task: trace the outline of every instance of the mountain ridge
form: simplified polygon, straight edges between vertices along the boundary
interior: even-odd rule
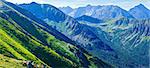
[[[79,21],[84,21],[92,23],[103,23],[103,20],[99,20],[99,19],[88,16],[84,15],[75,19]]]
[[[104,50],[111,52],[109,53],[114,53],[112,48],[106,44],[103,40],[103,39],[100,38],[96,35],[98,34],[95,34],[91,27],[87,26],[88,25],[81,24],[73,18],[67,15],[66,15],[61,11],[50,6],[51,7],[46,7],[45,5],[45,8],[42,8],[41,5],[38,5],[38,7],[36,7],[30,4],[24,4],[19,6],[27,10],[32,13],[37,17],[40,18],[42,16],[43,16],[46,18],[44,19],[41,18],[41,19],[54,28],[62,33],[69,38],[76,42],[87,51],[90,51],[88,52],[93,53],[95,49],[100,50],[99,53],[100,55],[100,53],[106,51]],[[38,11],[46,10],[48,9],[50,10],[47,13],[43,14],[38,15],[40,14],[38,13],[43,13]],[[35,11],[35,8],[36,10],[37,8],[41,10],[37,11],[39,12]],[[46,17],[48,16],[45,16],[45,14],[49,15],[50,13],[50,16]],[[54,19],[54,17],[56,18],[62,18],[60,19]],[[53,17],[51,17],[52,15]],[[107,54],[106,52],[105,54]],[[104,56],[103,54],[102,56]]]
[[[150,16],[150,9],[146,8],[143,4],[140,4],[130,9],[129,12],[131,15],[138,19],[144,19],[148,18],[149,20]]]
[[[101,67],[110,66],[106,64],[102,61],[95,57],[95,58],[82,50],[78,47],[69,43],[67,43],[56,38],[54,38],[56,37],[47,31],[51,29],[49,28],[44,25],[42,25],[47,23],[40,21],[41,20],[35,17],[35,19],[33,18],[34,16],[27,11],[21,11],[21,8],[11,3],[5,1],[1,1],[2,5],[0,8],[0,18],[1,16],[0,23],[0,43],[1,41],[0,46],[0,54],[2,54],[9,57],[17,59],[34,61],[36,63],[43,65],[43,64],[47,66],[48,67],[71,67],[88,67],[92,66]],[[29,17],[25,14],[27,14],[32,17]],[[6,37],[8,38],[3,38]],[[100,61],[95,61],[98,60]],[[40,23],[44,23],[42,24]],[[58,35],[60,35],[59,33]],[[63,40],[65,40],[64,38]],[[38,20],[35,20],[36,19]],[[6,46],[8,47],[5,47]],[[96,63],[98,64],[95,64]]]
[[[100,19],[109,19],[116,18],[120,17],[133,18],[133,16],[129,14],[126,10],[123,9],[118,6],[110,5],[98,6],[94,6],[88,5],[85,7],[81,7],[74,9],[75,10],[67,14],[75,18],[79,17],[83,15],[85,15]],[[61,8],[60,10],[62,10]]]
[[[123,16],[123,17],[130,18],[139,18],[137,19],[144,18],[149,18],[150,14],[150,9],[146,8],[143,4],[140,4],[130,9],[129,10],[129,11],[123,9],[124,10],[117,10],[119,9],[112,10],[114,9],[104,10],[103,7],[109,8],[110,7],[117,8],[117,7],[121,9],[123,8],[118,7],[120,6],[110,5],[105,5],[99,6],[101,5],[96,6],[88,5],[84,7],[79,7],[72,10],[74,11],[66,13],[67,11],[67,9],[66,11],[64,6],[64,9],[59,9],[66,12],[65,13],[75,18],[80,17],[83,15],[85,15],[100,19],[104,19],[106,18],[107,19],[114,18],[113,15],[114,14],[115,14],[119,13],[121,11],[124,11],[122,12],[121,13]],[[112,11],[116,11],[114,10],[120,11],[119,12],[114,12],[113,13],[112,15],[108,15],[106,15],[112,13],[111,12],[107,13],[105,13],[106,16],[100,14],[100,13],[103,13],[103,12],[99,10],[102,10],[102,8],[104,12],[105,12]],[[93,14],[91,13],[96,14],[102,16],[100,17],[91,15]],[[119,16],[116,16],[116,18],[119,18]],[[93,12],[95,11],[99,11],[97,12]],[[140,15],[137,14],[141,13],[140,14]],[[103,18],[102,18],[103,16],[105,17]],[[81,12],[79,11],[82,10]],[[98,12],[99,12],[100,12],[99,14]],[[123,13],[125,14],[122,14]],[[126,16],[127,14],[127,17]]]
[[[7,2],[2,2],[2,6],[0,8],[0,49],[0,54],[11,58],[20,59],[25,61],[28,60],[33,61],[37,64],[45,65],[56,68],[62,66],[60,67],[76,68],[80,67],[91,68],[112,68],[112,66],[122,68],[126,67],[129,68],[135,68],[142,67],[149,68],[149,56],[150,32],[150,19],[140,19],[134,18],[126,11],[116,6],[110,5],[112,6],[99,6],[97,7],[89,5],[87,9],[95,9],[110,10],[107,12],[103,11],[109,14],[103,17],[106,19],[101,19],[93,18],[89,16],[81,16],[82,23],[78,20],[65,14],[57,8],[51,5],[47,4],[39,4],[35,2],[29,4],[25,4],[15,5],[11,3]],[[98,21],[100,20],[104,22],[98,23],[94,23],[94,21]],[[139,5],[140,8],[145,6],[143,5]],[[83,7],[79,8],[84,12]],[[117,10],[120,10],[118,14]],[[86,14],[92,14],[90,12]],[[97,10],[100,11],[102,10]]]

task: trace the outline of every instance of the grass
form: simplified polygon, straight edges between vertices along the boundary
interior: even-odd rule
[[[20,44],[15,41],[15,40],[13,40],[10,36],[7,35],[4,31],[0,29],[0,34],[1,36],[0,37],[1,40],[0,42],[2,42],[2,44],[1,45],[4,45],[8,49],[9,52],[13,52],[11,54],[14,54],[15,57],[17,57],[17,59],[23,59],[23,60],[27,60],[28,59],[28,60],[31,60],[32,59],[32,60],[37,60],[37,58]],[[20,54],[22,54],[21,56]],[[12,49],[12,48],[14,48]],[[26,59],[26,58],[28,58]],[[2,41],[3,40],[3,41]],[[24,57],[23,57],[24,56]]]
[[[41,59],[43,62],[47,63],[48,65],[53,65],[53,66],[71,66],[71,67],[74,66],[73,64],[72,61],[70,61],[69,59],[66,59],[66,58],[58,54],[59,54],[52,50],[52,49],[42,44],[42,45],[40,40],[37,40],[37,38],[33,36],[32,37],[34,37],[34,39],[31,38],[31,37],[27,36],[27,35],[19,31],[17,28],[10,24],[9,22],[1,18],[1,21],[0,21],[1,23],[0,23],[1,25],[0,24],[1,32],[0,33],[1,34],[1,37],[0,38],[2,40],[5,41],[6,43],[9,44],[9,46],[12,46],[10,48],[14,48],[10,50],[10,52],[13,52],[14,49],[14,52],[16,51],[16,53],[11,53],[11,54],[9,54],[10,57],[12,55],[15,56],[17,59],[23,59],[23,60],[32,60],[37,62],[41,62],[37,58]],[[51,36],[51,37],[49,37],[49,40],[50,38],[56,40],[54,37]],[[41,34],[41,36],[44,36]],[[57,42],[60,42],[60,41],[57,41]],[[21,58],[21,56],[24,56]],[[16,40],[14,41],[14,39]],[[21,54],[20,56],[19,54]],[[32,56],[31,54],[33,54]],[[36,56],[38,57],[36,58]],[[36,40],[33,40],[36,39]],[[47,42],[47,41],[44,41]],[[4,45],[4,44],[1,44]],[[29,51],[31,51],[29,52]],[[41,32],[42,33],[42,32]],[[11,37],[10,36],[11,36]],[[40,42],[39,41],[40,41]],[[5,45],[6,45],[6,44]],[[9,49],[8,49],[9,50]],[[24,58],[23,58],[24,57]],[[50,60],[50,61],[49,61]]]
[[[12,58],[7,57],[1,54],[0,55],[0,68],[25,68],[27,67],[23,66],[22,62],[24,61],[14,59]]]
[[[0,54],[11,57],[12,58],[24,60],[28,60],[33,61],[39,64],[46,64],[50,66],[58,68],[58,67],[65,68],[71,68],[82,67],[83,65],[84,59],[83,61],[81,57],[85,56],[84,55],[83,53],[83,56],[78,56],[75,54],[81,50],[75,46],[55,38],[56,37],[52,35],[45,30],[38,26],[37,25],[38,23],[34,21],[22,14],[18,12],[17,11],[17,10],[11,8],[13,7],[10,7],[14,5],[8,6],[10,5],[4,5],[6,9],[3,9],[1,13],[0,11],[0,17],[3,17],[1,18],[0,19]],[[87,62],[91,61],[88,58]],[[86,56],[85,58],[87,58]],[[94,62],[93,60],[92,62]],[[15,61],[14,63],[16,63]]]

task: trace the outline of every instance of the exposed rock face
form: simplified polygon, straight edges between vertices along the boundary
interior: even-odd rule
[[[134,18],[141,19],[150,19],[150,10],[143,5],[141,4],[138,5],[129,10],[129,12]]]
[[[110,5],[106,6],[94,6],[88,5],[85,7],[80,7],[73,10],[72,12],[71,12],[67,14],[75,18],[80,17],[84,15],[90,16],[94,18],[101,19],[106,19],[119,18],[123,17],[128,18],[135,18],[133,16],[128,13],[129,12],[117,6]],[[63,10],[62,8],[61,10]]]

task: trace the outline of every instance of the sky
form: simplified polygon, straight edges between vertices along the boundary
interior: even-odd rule
[[[11,2],[17,4],[15,3],[19,4],[26,3],[36,2],[42,4],[50,4],[56,7],[64,7],[69,6],[73,8],[83,7],[84,6],[89,5],[89,4],[94,6],[99,5],[116,5],[126,10],[130,10],[128,9],[132,8],[137,5],[141,4],[145,5],[149,10],[150,8],[150,0],[5,0]]]

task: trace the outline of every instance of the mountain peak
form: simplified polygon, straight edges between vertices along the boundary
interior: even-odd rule
[[[139,4],[138,6],[145,6],[143,4]]]
[[[67,8],[72,8],[69,6],[67,6]]]
[[[32,4],[37,5],[39,3],[33,2],[29,3]]]
[[[142,7],[147,8],[142,4],[140,4],[135,7]]]
[[[68,9],[72,10],[74,9],[69,6],[65,7],[62,7]]]
[[[140,4],[134,7],[129,10],[130,11],[134,9],[138,9],[142,11],[142,10],[146,11],[144,10],[150,10],[142,4]]]
[[[90,3],[89,5],[88,3],[87,7],[91,7]]]
[[[134,7],[129,10],[129,13],[136,18],[140,19],[143,18],[141,19],[146,18],[150,18],[150,10],[142,4],[140,4]]]

